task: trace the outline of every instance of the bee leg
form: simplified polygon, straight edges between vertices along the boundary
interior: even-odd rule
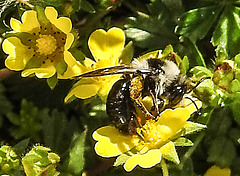
[[[155,117],[149,112],[145,106],[139,99],[135,99],[134,101],[135,105],[139,108],[146,117],[151,119],[155,119]]]

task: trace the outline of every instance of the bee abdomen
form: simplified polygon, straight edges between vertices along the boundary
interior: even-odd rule
[[[120,79],[115,83],[110,91],[107,99],[106,108],[107,113],[110,119],[115,126],[120,132],[128,134],[133,133],[135,133],[135,129],[136,125],[135,121],[135,117],[134,112],[135,114],[135,109],[132,101],[130,97],[130,93],[129,89],[130,81],[127,79]]]

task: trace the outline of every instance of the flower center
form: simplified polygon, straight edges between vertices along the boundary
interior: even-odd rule
[[[40,34],[38,39],[36,41],[36,46],[38,47],[37,52],[39,52],[41,54],[47,56],[45,55],[49,55],[51,54],[56,50],[57,46],[57,40],[51,35],[42,35]]]
[[[161,132],[160,128],[162,128],[158,125],[157,124],[155,120],[149,119],[151,120],[147,120],[146,124],[141,128],[137,128],[137,133],[144,139],[144,143],[150,147],[148,148],[155,148],[162,140]]]

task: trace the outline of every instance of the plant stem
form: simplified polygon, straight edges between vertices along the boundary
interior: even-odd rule
[[[169,176],[168,168],[166,163],[164,159],[162,159],[160,165],[162,169],[163,176]]]

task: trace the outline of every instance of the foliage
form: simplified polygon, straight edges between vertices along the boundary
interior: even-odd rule
[[[132,0],[21,0],[0,1],[0,43],[10,37],[20,37],[22,41],[26,40],[24,31],[12,32],[12,25],[9,21],[13,18],[22,21],[21,16],[28,10],[37,10],[39,20],[43,24],[47,18],[41,16],[45,7],[52,6],[58,11],[58,17],[67,17],[71,20],[72,26],[71,34],[75,38],[68,50],[75,62],[69,62],[71,68],[77,65],[89,66],[94,57],[88,43],[90,34],[97,29],[101,28],[107,31],[113,27],[123,28],[126,38],[125,48],[116,59],[119,63],[130,64],[132,58],[155,56],[161,51],[162,57],[166,59],[174,59],[180,69],[181,73],[187,77],[193,91],[193,96],[201,100],[203,104],[201,109],[197,112],[192,114],[190,120],[197,124],[204,124],[196,126],[189,124],[186,128],[187,134],[207,126],[205,130],[186,137],[180,137],[174,142],[180,163],[176,165],[172,162],[162,163],[146,170],[138,167],[128,174],[120,167],[111,167],[124,164],[128,155],[122,153],[115,163],[110,159],[102,159],[95,154],[94,147],[95,143],[92,138],[92,134],[97,129],[110,123],[106,113],[105,102],[106,96],[99,98],[96,92],[93,97],[83,100],[72,96],[66,104],[64,100],[73,85],[78,86],[79,84],[75,78],[61,80],[60,76],[56,74],[47,79],[34,78],[32,74],[27,78],[21,78],[21,73],[7,70],[5,64],[5,60],[9,55],[3,47],[0,53],[0,139],[1,143],[0,152],[0,175],[67,175],[71,176],[86,175],[162,175],[166,175],[167,167],[170,175],[183,176],[208,175],[215,172],[222,172],[234,175],[240,175],[240,110],[240,0],[206,0],[202,1],[178,0],[146,0],[142,1]],[[62,61],[56,68],[61,74],[66,71],[66,61]],[[95,85],[100,85],[106,89],[105,83],[100,81]],[[84,63],[89,57],[89,64]],[[98,64],[99,58],[93,62]],[[158,171],[160,166],[164,172]],[[94,81],[89,84],[91,88]],[[183,148],[177,146],[189,146]]]

